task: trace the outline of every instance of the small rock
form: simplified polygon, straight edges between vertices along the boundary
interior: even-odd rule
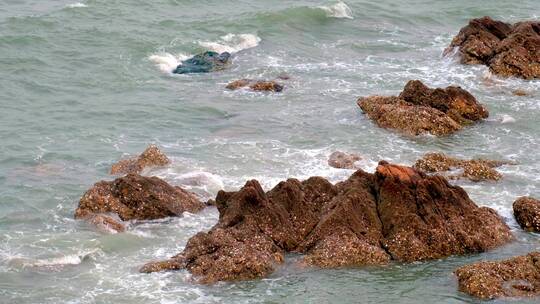
[[[234,90],[246,87],[254,91],[261,91],[280,92],[283,90],[283,86],[275,81],[257,81],[246,79],[240,79],[242,80],[237,80],[230,83],[226,86],[227,89]]]
[[[206,73],[225,69],[229,63],[231,56],[231,54],[227,52],[219,53],[211,51],[207,51],[191,58],[184,61],[172,72],[176,74],[197,73]]]
[[[110,174],[116,175],[123,174],[133,173],[137,174],[141,173],[144,168],[159,166],[164,166],[170,164],[170,161],[167,156],[160,151],[155,145],[150,145],[140,156],[133,158],[122,160],[111,166]]]
[[[329,166],[340,169],[357,169],[355,162],[356,162],[362,159],[359,155],[351,153],[346,153],[339,151],[337,151],[332,153],[329,157],[328,162]]]
[[[531,197],[521,197],[513,203],[513,209],[516,220],[524,230],[532,232],[540,232],[540,200],[535,199]]]

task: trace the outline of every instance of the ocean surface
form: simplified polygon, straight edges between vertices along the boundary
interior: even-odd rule
[[[540,82],[497,78],[482,66],[461,66],[453,58],[441,58],[442,51],[468,19],[487,15],[510,22],[540,18],[539,0],[448,1],[424,0],[271,1],[114,0],[1,0],[0,13],[0,303],[413,303],[480,303],[459,291],[452,271],[459,266],[483,259],[500,259],[540,249],[540,235],[520,231],[510,209],[515,198],[525,195],[540,196]],[[483,157],[516,161],[518,165],[501,167],[504,179],[498,183],[457,181],[478,205],[495,208],[510,225],[517,239],[511,244],[483,254],[419,263],[332,270],[298,267],[293,254],[272,276],[258,281],[196,285],[185,271],[149,274],[138,274],[138,267],[151,260],[166,258],[181,251],[192,234],[212,227],[219,217],[215,208],[177,218],[130,223],[129,232],[107,235],[72,217],[80,197],[95,181],[113,179],[108,173],[111,164],[123,157],[140,153],[153,142],[172,158],[171,167],[145,172],[196,192],[204,199],[213,198],[219,189],[238,189],[249,179],[258,179],[268,189],[287,177],[325,176],[335,182],[345,179],[354,171],[329,168],[326,156],[337,150],[362,154],[362,168],[371,172],[380,159],[410,165],[426,152],[437,151],[464,158]],[[356,106],[358,96],[399,93],[409,79],[419,79],[431,86],[459,85],[474,94],[491,112],[488,120],[442,139],[430,136],[410,137],[376,127]],[[172,75],[171,71],[181,60],[205,50],[234,52],[231,68],[210,74]],[[281,94],[228,91],[223,87],[230,81],[242,78],[272,79],[284,72],[290,76]],[[527,92],[527,96],[512,95],[517,89]],[[523,298],[508,303],[528,303]]]

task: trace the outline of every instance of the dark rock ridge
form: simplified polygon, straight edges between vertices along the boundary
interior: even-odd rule
[[[447,172],[456,169],[463,169],[460,173],[446,176],[451,179],[467,178],[472,181],[493,180],[498,180],[502,178],[502,175],[497,171],[494,168],[504,165],[514,164],[513,162],[505,161],[500,161],[481,159],[464,160],[448,156],[442,153],[428,153],[414,163],[414,168],[429,173],[434,173]]]
[[[523,256],[515,257],[507,260],[494,262],[488,261],[476,263],[458,268],[455,272],[458,280],[460,290],[478,298],[487,299],[491,299],[503,297],[515,297],[536,296],[540,296],[540,252],[533,252]]]
[[[229,83],[226,88],[230,90],[235,90],[246,87],[253,91],[281,92],[284,88],[284,86],[274,80],[267,81],[261,80],[241,79]]]
[[[513,202],[513,210],[516,220],[520,225],[523,229],[532,232],[540,232],[540,200],[535,199],[531,197],[522,197]]]
[[[302,263],[322,267],[336,267],[386,264],[392,260],[406,262],[443,258],[452,255],[482,252],[505,243],[511,239],[509,228],[492,209],[476,206],[462,188],[450,185],[442,176],[429,176],[412,168],[380,162],[374,175],[358,169],[348,180],[333,185],[322,177],[312,177],[304,181],[289,179],[280,183],[268,192],[264,192],[257,180],[248,181],[243,188],[235,192],[219,192],[215,201],[220,214],[218,223],[208,232],[200,232],[189,240],[183,252],[167,261],[149,263],[141,268],[141,273],[173,269],[187,269],[202,283],[262,278],[273,272],[276,266],[283,262],[285,252],[296,252],[305,254]]]
[[[486,65],[496,74],[504,76],[514,76],[529,79],[540,78],[540,21],[533,21],[519,22],[512,25],[504,22],[494,20],[489,17],[484,17],[470,20],[469,24],[460,30],[460,31],[443,54],[447,55],[453,53],[454,49],[457,48],[461,62],[465,64],[482,64]]]
[[[134,173],[138,174],[142,172],[144,168],[151,167],[168,165],[170,161],[167,156],[160,151],[155,145],[150,145],[140,156],[132,158],[121,160],[111,166],[110,174],[116,175],[123,174]]]
[[[227,52],[219,53],[211,51],[207,51],[203,53],[198,54],[191,58],[183,61],[177,67],[172,73],[178,74],[195,73],[206,73],[225,69],[229,63],[231,56],[231,54]]]
[[[398,97],[394,96],[373,96],[360,98],[357,103],[364,113],[378,125],[384,128],[396,129],[411,135],[416,135],[428,133],[438,136],[448,135],[459,130],[464,126],[488,117],[489,113],[471,94],[459,87],[450,86],[444,89],[430,89],[418,80],[410,80]]]
[[[123,224],[106,214],[116,214],[122,221],[135,220],[149,220],[181,215],[185,211],[194,213],[204,208],[204,204],[199,201],[195,195],[178,187],[174,187],[157,177],[146,177],[135,174],[129,174],[110,182],[102,181],[97,183],[83,195],[75,212],[75,219],[85,219],[92,223],[118,231],[123,231]]]
[[[347,153],[339,151],[336,151],[329,155],[328,162],[329,166],[340,169],[358,169],[358,167],[354,164],[358,161],[362,159],[359,155],[352,153]]]

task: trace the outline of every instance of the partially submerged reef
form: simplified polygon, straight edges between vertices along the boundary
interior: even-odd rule
[[[139,174],[146,168],[161,166],[165,166],[171,163],[168,157],[160,151],[158,147],[154,145],[149,145],[142,154],[137,157],[130,158],[121,160],[111,166],[110,174],[116,175],[134,173]]]
[[[362,159],[362,157],[354,153],[348,153],[340,151],[335,151],[329,155],[328,161],[328,165],[335,168],[342,169],[360,169],[356,163]]]
[[[431,89],[418,80],[411,80],[405,86],[399,96],[373,96],[359,98],[357,103],[364,113],[379,126],[384,128],[395,129],[410,135],[430,134],[438,136],[448,135],[460,130],[464,126],[480,121],[489,116],[487,109],[482,105],[468,92],[460,87],[450,86],[444,89],[440,88]]]
[[[520,77],[526,79],[536,79],[540,78],[540,21],[528,21],[511,24],[500,21],[494,20],[489,17],[481,17],[483,18],[472,19],[467,26],[463,27],[443,54],[449,55],[456,49],[461,62],[465,64],[483,64],[489,67],[492,72],[498,75]]]
[[[227,52],[219,53],[212,51],[206,51],[181,62],[172,73],[177,74],[202,73],[208,73],[210,72],[222,70],[226,68],[230,62],[231,54]]]
[[[281,92],[284,88],[284,86],[275,80],[271,80],[267,81],[263,80],[239,79],[241,80],[236,80],[229,83],[226,88],[230,90],[235,90],[243,88],[248,88],[253,91]]]
[[[494,168],[506,165],[516,164],[509,161],[500,161],[484,159],[478,158],[480,159],[465,160],[448,156],[442,153],[426,153],[421,159],[417,160],[413,167],[428,173],[443,173],[450,172],[453,170],[460,169],[460,172],[452,174],[447,174],[446,177],[450,179],[456,179],[465,178],[476,182],[486,180],[491,180],[496,181],[502,179],[502,174],[495,170]]]
[[[493,209],[485,207],[478,207],[460,187],[450,185],[444,177],[427,175],[412,168],[390,164],[382,160],[373,174],[358,170],[347,180],[334,185],[319,176],[303,181],[289,179],[280,183],[268,192],[264,192],[257,180],[248,181],[243,188],[235,192],[219,191],[215,201],[220,214],[219,221],[210,231],[198,233],[189,240],[183,252],[169,260],[149,263],[141,268],[141,273],[185,268],[202,283],[254,279],[269,276],[282,261],[287,252],[304,253],[302,263],[327,268],[369,265],[383,265],[392,261],[409,262],[443,258],[448,256],[483,252],[501,245],[512,239],[509,228]]]

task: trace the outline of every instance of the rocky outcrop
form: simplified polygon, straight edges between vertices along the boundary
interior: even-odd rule
[[[190,239],[182,253],[166,261],[148,263],[140,270],[145,272],[185,268],[203,283],[261,278],[270,274],[283,260],[285,252],[295,252],[305,254],[302,263],[322,267],[336,267],[386,264],[392,260],[407,262],[441,258],[451,255],[481,252],[505,243],[512,238],[509,229],[495,212],[489,208],[476,206],[469,198],[463,189],[450,185],[442,176],[428,176],[412,168],[380,162],[375,173],[371,174],[358,170],[347,180],[334,185],[319,176],[303,181],[289,179],[280,183],[268,192],[264,192],[257,180],[248,181],[243,188],[235,192],[219,192],[215,201],[220,214],[218,223],[208,232],[200,232]]]
[[[328,165],[335,168],[342,169],[358,169],[358,167],[354,164],[358,161],[362,159],[359,155],[352,153],[347,153],[339,151],[336,151],[331,154],[330,155],[328,159]]]
[[[110,182],[102,181],[97,183],[83,195],[75,212],[75,218],[88,220],[92,223],[109,227],[114,230],[119,231],[125,230],[120,228],[123,224],[106,214],[111,213],[116,214],[122,221],[135,220],[149,220],[181,215],[185,211],[194,213],[204,208],[204,204],[199,201],[194,194],[186,191],[179,187],[174,187],[157,177],[146,177],[135,174],[129,174]]]
[[[524,230],[532,232],[540,232],[540,200],[535,199],[531,197],[522,197],[513,202],[513,210],[516,220]]]
[[[467,64],[482,64],[486,65],[496,74],[504,76],[514,76],[529,79],[540,78],[540,22],[536,21],[520,22],[514,24],[510,24],[494,20],[489,17],[484,17],[470,20],[469,24],[460,30],[458,34],[453,40],[450,45],[445,51],[446,55],[451,54],[457,48],[461,62]]]
[[[140,156],[128,159],[121,160],[118,162],[112,165],[110,173],[114,175],[133,173],[138,174],[142,172],[144,168],[159,166],[163,166],[168,165],[170,161],[167,156],[160,151],[155,145],[150,145]]]
[[[414,163],[414,168],[429,173],[436,173],[447,172],[459,169],[460,173],[446,175],[447,178],[453,179],[466,178],[472,181],[492,180],[496,181],[502,178],[502,175],[497,171],[494,168],[504,165],[514,164],[514,162],[479,159],[465,160],[451,157],[441,153],[428,153]]]
[[[416,135],[428,133],[439,136],[447,135],[456,132],[464,126],[488,117],[489,113],[471,94],[459,87],[450,86],[444,89],[430,89],[419,80],[410,80],[399,96],[373,96],[360,98],[357,103],[364,113],[381,127],[399,130],[410,135]]]
[[[227,52],[219,53],[211,51],[207,51],[203,53],[198,54],[191,58],[183,61],[177,67],[173,72],[175,74],[200,73],[206,73],[225,69],[229,63],[231,56],[231,54]]]
[[[515,257],[507,260],[495,262],[481,262],[461,267],[455,271],[458,281],[460,290],[478,298],[485,299],[491,299],[503,297],[515,297],[536,296],[540,296],[540,252],[532,252],[527,255]]]
[[[225,87],[230,90],[235,90],[246,87],[253,91],[281,92],[283,90],[284,86],[274,80],[267,81],[259,80],[244,79],[240,79],[232,82]]]

